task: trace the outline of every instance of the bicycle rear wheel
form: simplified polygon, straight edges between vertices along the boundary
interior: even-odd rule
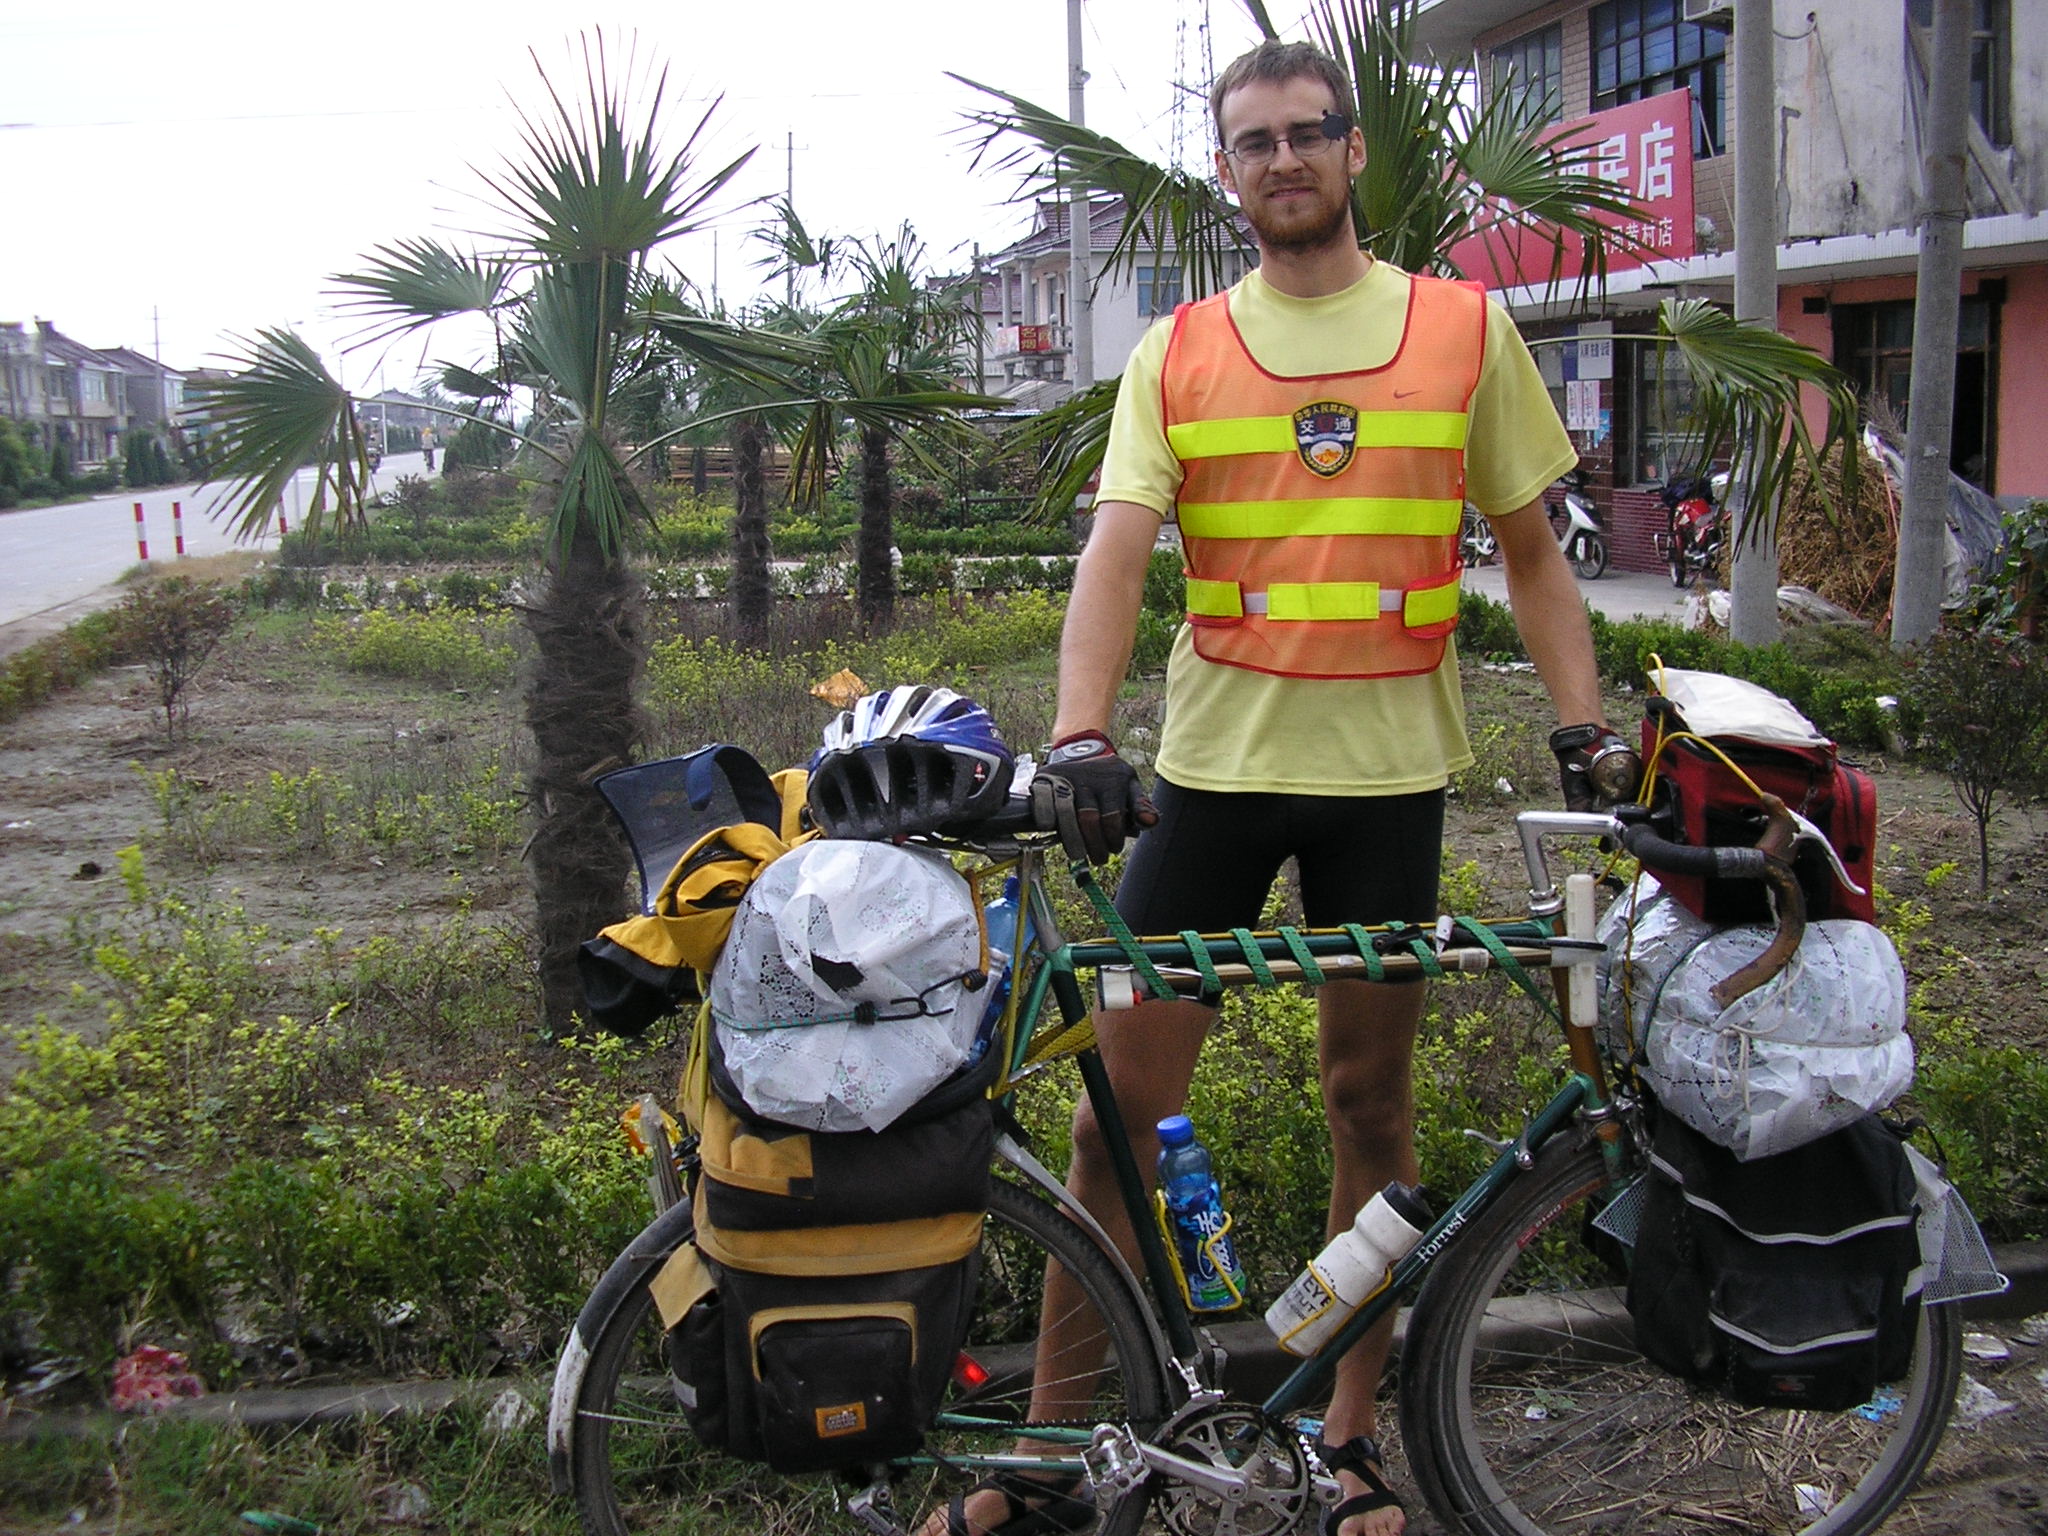
[[[900,1518],[913,1531],[930,1509],[981,1479],[987,1455],[1007,1455],[1034,1432],[1073,1443],[1072,1453],[1047,1452],[1048,1467],[1030,1476],[1079,1476],[1078,1450],[1094,1422],[1131,1423],[1145,1436],[1167,1415],[1165,1379],[1142,1316],[1114,1267],[1086,1234],[1048,1202],[997,1179],[984,1232],[975,1320],[963,1351],[987,1377],[970,1391],[956,1384],[921,1457],[905,1465],[895,1496]],[[648,1282],[691,1231],[685,1211],[652,1228],[613,1267],[630,1266],[630,1280],[611,1303],[587,1305],[569,1349],[587,1347],[589,1354],[566,1426],[567,1454],[583,1529],[592,1536],[707,1530],[820,1531],[835,1528],[833,1480],[791,1477],[708,1450],[684,1423]],[[1028,1414],[1033,1356],[1047,1269],[1055,1261],[1076,1278],[1085,1299],[1076,1353],[1105,1351],[1107,1361],[1086,1420],[1036,1425]],[[1143,1518],[1148,1495],[1142,1488],[1103,1508],[1096,1530],[1108,1536],[1131,1536]]]
[[[1467,1531],[1492,1536],[1563,1536],[1626,1531],[1792,1533],[1844,1536],[1875,1530],[1908,1492],[1937,1446],[1953,1400],[1960,1363],[1960,1330],[1955,1307],[1925,1308],[1909,1373],[1859,1409],[1836,1413],[1748,1408],[1687,1386],[1638,1356],[1617,1275],[1586,1242],[1587,1223],[1609,1190],[1601,1154],[1556,1143],[1453,1248],[1416,1301],[1407,1336],[1399,1394],[1404,1446],[1432,1507]]]

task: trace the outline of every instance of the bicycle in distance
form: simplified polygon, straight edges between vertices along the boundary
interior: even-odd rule
[[[592,1536],[686,1529],[939,1531],[973,1488],[1030,1489],[1000,1531],[1272,1535],[1315,1529],[1340,1496],[1318,1432],[1338,1359],[1389,1313],[1398,1313],[1398,1444],[1410,1477],[1446,1529],[1499,1536],[1732,1530],[1836,1536],[1877,1530],[1913,1487],[1943,1436],[1960,1374],[1959,1298],[2002,1285],[1959,1197],[1873,1115],[1855,1121],[1875,1144],[1810,1140],[1893,1204],[1847,1234],[1762,1233],[1763,1256],[1873,1274],[1868,1324],[1790,1337],[1736,1309],[1733,1280],[1676,1314],[1704,1253],[1731,1276],[1748,1260],[1672,1230],[1698,1211],[1689,1159],[1739,1186],[1777,1165],[1713,1146],[1684,1151],[1678,1114],[1647,1081],[1643,1037],[1689,996],[1711,1015],[1744,1009],[1757,1106],[1767,1104],[1773,1045],[1757,1011],[1793,986],[1847,988],[1823,958],[1860,941],[1818,911],[1859,885],[1814,817],[1790,810],[1766,772],[1674,713],[1657,724],[1658,804],[1516,816],[1527,910],[1506,919],[1445,915],[1435,925],[1148,936],[1125,931],[1085,863],[1068,860],[1027,758],[998,776],[924,774],[925,820],[868,822],[845,783],[775,781],[732,746],[620,771],[599,784],[628,831],[648,895],[640,922],[708,961],[675,1117],[651,1095],[627,1118],[649,1162],[657,1214],[591,1293],[558,1365],[548,1429],[552,1475]],[[1436,1210],[1407,1205],[1361,1287],[1311,1266],[1293,1286],[1211,1303],[1221,1232],[1184,1251],[1148,1185],[1093,1041],[1093,1010],[1245,989],[1492,971],[1504,975],[1559,1029],[1567,1065],[1474,1182]],[[1023,1084],[1070,1062],[1108,1141],[1137,1253],[1129,1260],[1027,1140],[1009,1106]],[[1285,1377],[1261,1396],[1234,1396],[1216,1324],[1232,1307],[1284,1334]],[[1742,843],[1708,842],[1686,817],[1725,763],[1752,800]],[[642,958],[606,1005],[643,1024],[686,991]],[[1594,873],[1552,874],[1561,843],[1635,875],[1604,913]],[[1655,903],[1702,890],[1746,906],[1753,921],[1716,924]],[[1102,933],[1063,933],[1052,895],[1074,880]],[[903,769],[885,742],[869,742],[866,773]],[[1686,976],[1717,944],[1732,947],[1714,976]],[[679,926],[710,913],[716,940]],[[806,836],[805,804],[832,836]]]

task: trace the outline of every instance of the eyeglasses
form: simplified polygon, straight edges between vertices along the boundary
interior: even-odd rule
[[[1320,157],[1330,146],[1347,138],[1354,124],[1347,114],[1330,110],[1315,127],[1297,127],[1283,137],[1296,156],[1304,160]],[[1234,146],[1223,152],[1243,166],[1262,165],[1273,159],[1282,140],[1263,131],[1244,134]]]

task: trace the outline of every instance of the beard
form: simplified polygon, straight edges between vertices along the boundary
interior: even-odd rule
[[[1264,198],[1241,208],[1264,248],[1287,255],[1308,254],[1352,240],[1351,207],[1347,189],[1345,194],[1332,194],[1318,182],[1310,185],[1317,196],[1313,199],[1276,205]]]
[[[1242,212],[1263,247],[1290,256],[1301,256],[1352,242],[1352,202],[1348,185],[1342,193],[1331,193],[1318,181],[1310,185],[1316,196],[1314,200],[1276,204],[1260,198]]]

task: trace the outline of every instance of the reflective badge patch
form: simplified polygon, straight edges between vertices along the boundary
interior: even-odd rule
[[[816,1409],[814,1413],[818,1437],[822,1439],[860,1433],[867,1428],[864,1401],[849,1404]]]
[[[1298,454],[1307,468],[1325,479],[1337,475],[1351,462],[1355,450],[1359,413],[1357,408],[1340,402],[1324,401],[1305,406],[1292,415]]]

